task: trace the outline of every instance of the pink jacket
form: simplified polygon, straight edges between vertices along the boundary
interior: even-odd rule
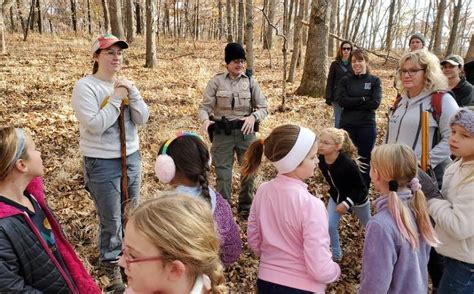
[[[323,202],[309,193],[306,184],[299,180],[282,175],[278,175],[275,179],[262,184],[257,191],[250,211],[247,234],[249,246],[260,258],[258,278],[270,282],[303,290],[320,293],[324,293],[327,284],[335,281],[340,275],[340,269],[338,264],[332,261],[331,254],[329,247],[330,241],[328,230],[328,216]]]

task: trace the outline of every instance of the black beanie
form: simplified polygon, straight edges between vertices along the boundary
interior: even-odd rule
[[[228,43],[225,48],[225,60],[226,64],[229,64],[232,60],[239,59],[244,59],[246,60],[244,48],[239,44],[237,43]]]

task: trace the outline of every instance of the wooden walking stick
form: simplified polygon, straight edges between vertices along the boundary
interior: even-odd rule
[[[424,111],[422,112],[421,113],[421,141],[422,145],[421,156],[421,168],[426,172],[428,169],[429,154],[428,141],[429,116],[429,111]]]
[[[126,213],[126,209],[128,202],[128,190],[127,167],[126,143],[125,128],[125,104],[123,100],[120,108],[119,123],[120,139],[121,161],[121,184],[122,206],[122,211],[125,216]]]

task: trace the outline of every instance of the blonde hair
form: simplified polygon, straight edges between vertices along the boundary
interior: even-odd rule
[[[372,152],[371,161],[372,168],[378,172],[382,179],[388,182],[393,180],[397,182],[399,187],[403,187],[407,186],[413,178],[417,177],[418,172],[417,157],[410,147],[400,144],[385,144],[374,148]],[[411,245],[412,249],[418,248],[418,236],[411,220],[409,212],[409,207],[398,197],[396,192],[390,191],[388,195],[388,208],[401,234]],[[410,205],[414,213],[419,233],[428,244],[435,247],[439,242],[435,235],[434,230],[428,215],[426,199],[421,189],[412,192],[413,196]]]
[[[244,155],[244,162],[242,166],[241,173],[245,178],[247,178],[255,173],[260,165],[262,160],[263,153],[270,161],[275,162],[286,156],[291,150],[295,144],[300,131],[300,127],[292,124],[285,124],[277,127],[273,129],[269,136],[264,139],[258,139],[251,144]],[[316,136],[316,141],[318,140]]]
[[[192,277],[196,277],[200,274],[206,274],[211,279],[212,293],[225,293],[227,289],[224,283],[223,269],[219,256],[219,241],[209,205],[204,200],[193,198],[173,192],[168,192],[154,199],[146,201],[137,207],[131,214],[130,218],[136,229],[146,236],[161,252],[165,262],[178,260],[184,263]]]
[[[351,158],[355,161],[359,161],[360,157],[358,154],[358,150],[357,148],[353,143],[347,131],[342,129],[332,128],[326,128],[321,132],[321,136],[323,135],[327,135],[331,137],[337,145],[342,145],[341,151],[348,155]]]
[[[15,128],[13,127],[4,127],[0,129],[0,181],[5,179],[11,171],[15,164],[14,160],[17,150],[18,146],[18,140]],[[25,147],[19,159],[28,159],[28,155]]]
[[[415,64],[419,66],[424,70],[425,76],[424,85],[423,89],[432,92],[444,90],[448,89],[448,83],[447,79],[443,73],[440,66],[440,62],[438,58],[432,53],[425,49],[415,50],[416,51],[409,52],[402,56],[399,62],[399,68],[401,69],[403,65],[406,61],[411,60]],[[407,94],[407,89],[403,85],[401,81],[401,76],[399,73],[397,76],[397,85],[401,93]]]

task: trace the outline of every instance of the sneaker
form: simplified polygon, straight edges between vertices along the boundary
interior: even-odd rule
[[[121,270],[120,266],[116,263],[102,263],[101,267],[104,273],[109,280],[110,281],[106,287],[104,288],[104,292],[106,293],[117,294],[122,294],[125,290],[126,288],[122,278]]]
[[[332,260],[337,263],[341,262],[342,260],[342,256],[336,257],[338,256],[332,256]]]

